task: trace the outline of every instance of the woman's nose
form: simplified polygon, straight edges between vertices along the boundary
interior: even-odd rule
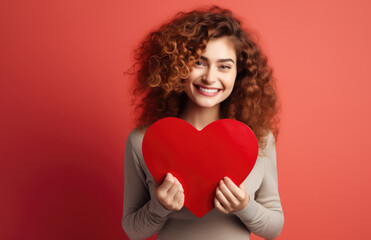
[[[215,82],[217,77],[217,73],[214,69],[210,67],[211,68],[208,68],[206,72],[203,76],[202,81],[207,84],[211,84]]]

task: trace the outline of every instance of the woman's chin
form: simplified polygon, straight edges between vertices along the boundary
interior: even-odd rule
[[[219,103],[217,102],[200,102],[196,103],[197,107],[202,108],[212,108],[219,107]]]

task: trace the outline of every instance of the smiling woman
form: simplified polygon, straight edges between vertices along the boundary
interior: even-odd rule
[[[157,233],[159,239],[249,239],[251,231],[267,239],[273,239],[279,235],[283,226],[283,214],[278,189],[274,135],[278,132],[275,123],[276,111],[276,97],[271,74],[271,69],[267,64],[267,60],[249,34],[241,28],[240,23],[229,10],[225,10],[218,7],[213,7],[206,10],[201,10],[178,14],[171,22],[164,25],[158,30],[149,34],[136,51],[136,88],[134,93],[139,99],[137,106],[139,116],[137,126],[128,137],[125,153],[125,172],[124,209],[122,225],[129,238],[138,239],[149,237]],[[214,209],[199,219],[184,206],[186,195],[182,183],[169,172],[162,183],[156,183],[143,158],[142,145],[144,134],[152,123],[166,117],[176,117],[184,120],[200,131],[212,122],[225,118],[235,119],[244,123],[252,129],[259,142],[259,156],[253,169],[245,180],[237,186],[227,175],[215,187]],[[231,164],[230,160],[225,158],[225,164]],[[207,159],[211,165],[213,159]]]

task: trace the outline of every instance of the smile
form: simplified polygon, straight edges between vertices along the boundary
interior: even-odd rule
[[[206,96],[213,96],[217,95],[217,93],[222,89],[214,88],[208,88],[202,87],[198,85],[195,85],[195,86],[199,93],[200,93]]]
[[[210,93],[214,93],[219,91],[219,89],[211,89],[203,88],[199,86],[198,89],[205,92]]]

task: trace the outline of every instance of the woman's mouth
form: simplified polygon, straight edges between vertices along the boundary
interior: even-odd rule
[[[218,94],[218,92],[222,89],[214,88],[208,88],[203,86],[195,85],[196,88],[200,94],[207,96],[214,96]]]

